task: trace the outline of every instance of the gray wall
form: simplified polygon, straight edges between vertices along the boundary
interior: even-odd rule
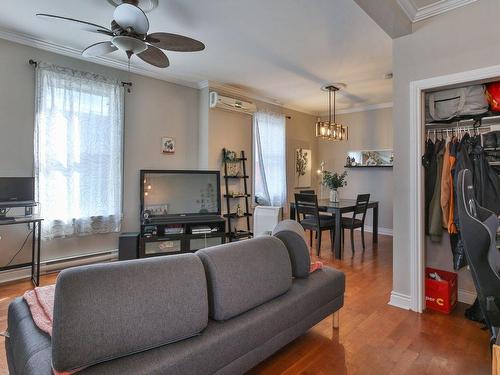
[[[318,140],[318,160],[326,160],[325,169],[338,172],[343,171],[348,151],[378,149],[393,149],[393,129],[392,108],[382,109],[345,114],[337,116],[337,121],[348,126],[349,136],[347,142],[334,142],[322,140]],[[356,198],[357,194],[370,193],[371,199],[380,201],[379,214],[379,227],[392,230],[393,226],[393,172],[392,168],[357,169],[348,169],[348,186],[339,190],[341,198]],[[372,210],[368,210],[367,225],[372,225]],[[328,196],[327,190],[323,189],[324,197]]]
[[[409,249],[410,233],[409,200],[413,198],[409,194],[409,170],[410,166],[409,149],[411,142],[409,124],[409,85],[412,81],[500,64],[500,40],[494,37],[498,32],[498,14],[500,14],[500,2],[496,0],[482,0],[419,23],[415,25],[413,34],[394,40],[393,49],[394,95],[394,108],[393,112],[394,126],[395,161],[394,177],[396,181],[394,199],[394,236],[393,291],[407,295],[410,295],[410,256]]]
[[[196,168],[198,164],[198,90],[193,89],[141,76],[132,75],[133,88],[132,93],[125,95],[124,164],[124,220],[122,229],[126,231],[137,230],[139,222],[139,172],[140,168],[170,169]],[[96,72],[123,80],[128,80],[128,73],[91,63],[62,56],[6,41],[0,39],[0,176],[31,176],[33,169],[34,80],[34,70],[28,63],[28,59],[41,60],[86,71]],[[56,240],[44,242],[42,250],[42,260],[117,249],[117,235],[109,234]],[[27,231],[25,227],[0,228],[0,265],[4,265],[19,248]],[[161,136],[173,136],[176,141],[176,153],[172,155],[163,155],[160,151]],[[16,258],[16,262],[29,260],[29,242],[24,251]]]

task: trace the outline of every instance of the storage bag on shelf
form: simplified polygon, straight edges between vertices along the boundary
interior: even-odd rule
[[[486,85],[486,93],[487,99],[490,105],[491,110],[494,111],[500,112],[500,82],[494,82]]]
[[[430,93],[428,95],[428,108],[430,117],[435,121],[440,121],[449,120],[457,116],[472,115],[476,115],[484,113],[488,111],[489,107],[485,92],[485,85],[474,85],[461,88],[444,90]]]

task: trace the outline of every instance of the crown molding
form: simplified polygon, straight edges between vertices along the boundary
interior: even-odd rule
[[[415,22],[414,20],[417,14],[418,9],[417,8],[414,3],[413,0],[397,0],[398,5],[399,5],[408,18],[411,22]]]
[[[372,104],[374,105],[361,106],[337,110],[336,113],[341,115],[344,114],[369,111],[383,109],[390,108],[394,107],[392,102],[384,102],[386,103]],[[324,112],[319,115],[322,117],[324,117],[328,116],[328,112]]]
[[[40,40],[28,35],[3,29],[0,29],[0,38],[12,42],[51,52],[57,54],[109,67],[124,71],[128,71],[128,63],[107,57],[96,57],[91,59],[83,57],[80,50],[70,47],[63,46],[59,44]],[[145,76],[187,87],[194,88],[198,88],[199,82],[191,82],[170,73],[168,77],[164,76],[165,75],[132,65],[130,67],[130,72],[138,75]]]
[[[418,22],[423,20],[452,10],[472,3],[478,0],[440,0],[426,6],[418,8],[414,2],[414,0],[397,0],[397,2],[402,9],[408,17],[412,23]]]
[[[198,89],[203,89],[207,87],[209,88],[209,90],[219,91],[224,94],[228,95],[232,95],[241,99],[252,100],[262,102],[283,108],[310,115],[317,117],[319,113],[308,111],[300,107],[284,104],[278,100],[274,98],[269,97],[251,90],[243,89],[229,85],[213,81],[203,81],[198,84]]]

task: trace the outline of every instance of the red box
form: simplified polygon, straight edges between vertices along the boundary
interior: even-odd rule
[[[425,290],[426,308],[447,314],[451,313],[456,305],[457,301],[458,288],[457,283],[457,274],[455,273],[431,268],[427,267],[425,270]],[[439,281],[429,278],[429,273],[433,273],[436,272],[443,280]]]

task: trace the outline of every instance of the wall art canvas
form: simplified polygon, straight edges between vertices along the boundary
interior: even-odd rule
[[[173,138],[171,137],[162,137],[162,153],[167,154],[174,154],[175,152],[175,142]]]
[[[300,188],[311,187],[311,172],[312,156],[310,149],[297,148],[295,154],[295,187]]]
[[[394,156],[393,150],[387,149],[385,150],[371,150],[349,151],[348,154],[349,162],[345,166],[383,167],[389,167],[393,166]]]

